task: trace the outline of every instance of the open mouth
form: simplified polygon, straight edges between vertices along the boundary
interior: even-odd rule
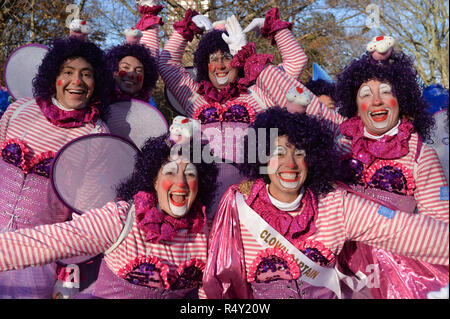
[[[369,114],[371,118],[374,122],[381,122],[385,121],[388,117],[389,113],[389,110],[385,109],[381,109],[383,110],[379,110],[372,112],[369,113]]]
[[[229,79],[229,74],[228,72],[226,73],[217,73],[215,74],[217,82],[221,85],[222,85],[227,83]]]
[[[81,96],[86,94],[86,90],[82,89],[67,89],[66,91],[70,94],[74,96]]]
[[[299,172],[279,172],[278,175],[280,179],[281,180],[285,182],[290,183],[299,181],[300,177],[300,176]]]
[[[169,193],[169,200],[171,204],[177,207],[182,207],[186,205],[188,199],[188,195],[187,192],[181,191],[174,191]]]

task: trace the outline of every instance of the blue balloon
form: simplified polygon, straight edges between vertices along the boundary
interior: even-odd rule
[[[449,95],[448,89],[444,88],[441,84],[431,84],[423,89],[423,96],[430,105],[428,112],[433,114],[439,111],[448,107]]]

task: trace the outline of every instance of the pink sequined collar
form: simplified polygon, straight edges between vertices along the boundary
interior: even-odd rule
[[[150,99],[150,93],[148,92],[144,92],[144,90],[141,90],[137,95],[133,96],[122,91],[120,89],[117,85],[115,85],[114,94],[115,92],[114,101],[115,102],[129,101],[132,99],[137,99],[145,102],[148,103]]]
[[[95,125],[98,119],[99,115],[99,111],[98,106],[101,103],[98,101],[91,101],[87,106],[82,109],[78,110],[66,111],[61,109],[57,106],[53,104],[51,100],[45,100],[38,97],[36,101],[45,117],[53,124],[59,127],[66,128],[73,128],[80,127],[87,123],[91,123]]]
[[[206,215],[204,207],[199,206],[195,202],[187,216],[177,219],[172,217],[165,213],[160,211],[157,207],[157,201],[154,195],[140,190],[134,197],[135,209],[138,228],[145,232],[146,235],[145,240],[152,243],[156,243],[162,240],[171,240],[179,230],[186,229],[194,233],[200,233],[204,226],[206,219]]]
[[[242,94],[248,93],[247,87],[241,84],[236,81],[230,83],[223,89],[219,90],[209,81],[204,80],[200,82],[200,84],[197,93],[201,94],[206,100],[206,101],[210,103],[217,102],[221,104],[238,97]]]
[[[414,128],[413,124],[408,119],[402,119],[398,129],[398,133],[392,136],[386,135],[378,140],[369,138],[364,135],[364,124],[358,115],[345,121],[340,126],[340,130],[342,134],[352,140],[352,149],[353,157],[367,165],[369,165],[376,159],[395,159],[405,156],[409,151],[409,140]]]
[[[246,203],[276,230],[292,243],[297,246],[302,240],[304,240],[316,232],[315,221],[317,217],[318,206],[316,198],[310,190],[306,189],[305,193],[301,201],[299,209],[301,213],[293,217],[288,213],[277,209],[271,202],[263,179],[257,179],[254,183],[247,199],[246,198]]]

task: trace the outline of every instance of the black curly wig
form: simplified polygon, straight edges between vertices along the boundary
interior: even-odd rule
[[[169,133],[157,137],[148,139],[145,143],[140,153],[138,153],[135,166],[134,171],[130,178],[117,187],[117,197],[127,201],[132,199],[134,195],[140,191],[146,191],[156,196],[156,191],[154,188],[155,181],[162,166],[169,161],[172,147],[169,142]],[[197,163],[191,160],[197,168],[199,183],[198,194],[195,200],[208,207],[217,187],[217,183],[216,179],[218,174],[218,169],[215,163],[204,163],[206,162]],[[202,143],[202,150],[208,151],[209,145]],[[193,157],[193,142],[189,145],[191,154]]]
[[[278,128],[278,136],[287,136],[289,142],[299,149],[305,150],[306,154],[305,160],[308,168],[308,173],[304,185],[305,187],[310,189],[316,196],[324,195],[334,189],[332,183],[339,177],[339,156],[335,148],[335,144],[332,133],[324,123],[316,119],[305,114],[295,113],[291,113],[284,108],[277,107],[273,107],[263,112],[258,114],[254,122],[249,128],[255,131],[257,145],[264,142],[266,154],[270,154],[270,147],[274,143],[270,139],[270,128]],[[245,163],[239,165],[240,172],[249,179],[264,178],[268,183],[268,175],[260,175],[260,167],[267,165],[258,158],[254,164],[249,158],[253,155],[249,153],[249,137],[247,136],[244,141],[244,149],[247,151]],[[259,140],[260,130],[265,130],[265,140]]]

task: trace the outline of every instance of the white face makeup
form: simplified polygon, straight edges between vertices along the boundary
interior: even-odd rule
[[[198,178],[197,169],[194,164],[185,162],[180,159],[164,164],[160,170],[155,185],[159,205],[161,209],[174,218],[180,218],[186,215],[191,207],[196,197],[198,190]]]
[[[269,185],[269,193],[275,198],[280,201],[288,203],[292,202],[297,196],[306,179],[307,173],[307,168],[305,160],[306,154],[304,150],[297,149],[294,145],[290,144],[286,136],[280,136],[277,140],[277,144],[273,154],[270,159],[268,165],[268,174],[271,182]]]
[[[230,83],[237,79],[238,70],[230,66],[233,58],[231,54],[225,52],[223,55],[220,50],[209,55],[208,71],[208,75],[211,82],[217,89],[221,89]]]
[[[399,118],[399,108],[397,99],[393,94],[391,85],[377,80],[371,80],[362,84],[357,94],[356,100],[358,108],[358,114],[369,132],[375,135],[381,135],[387,132],[397,125]]]

